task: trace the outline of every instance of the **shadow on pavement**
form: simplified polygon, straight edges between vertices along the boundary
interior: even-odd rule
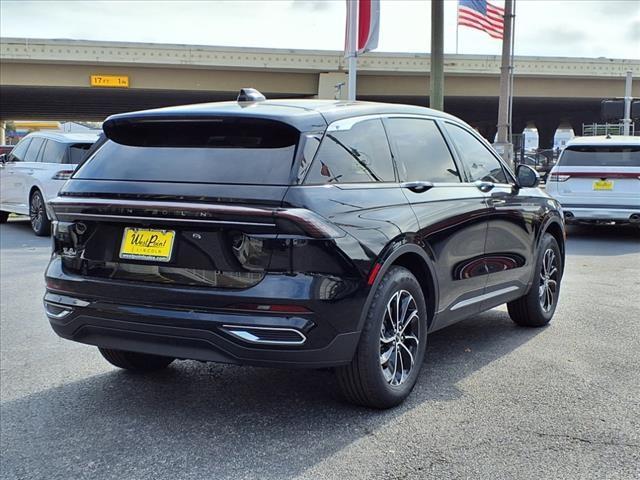
[[[19,217],[11,217],[7,223],[0,225],[0,244],[3,250],[10,249],[18,249],[26,247],[49,246],[51,245],[50,237],[39,237],[34,234],[31,228],[30,222],[28,217],[21,216]]]
[[[571,225],[567,227],[567,255],[581,255],[614,256],[640,252],[640,230],[637,226],[619,225]],[[602,247],[604,242],[612,242],[616,245],[612,248],[611,243],[608,243],[607,248]]]
[[[1,409],[3,459],[5,478],[17,477],[102,478],[163,478],[175,471],[185,472],[184,478],[288,478],[299,474],[398,417],[425,403],[451,401],[464,395],[456,384],[490,363],[508,354],[544,330],[515,327],[504,311],[492,310],[431,335],[426,361],[416,388],[405,404],[391,411],[375,411],[351,406],[341,400],[334,377],[330,371],[278,370],[185,362],[178,362],[165,371],[146,376],[115,370],[5,403]]]

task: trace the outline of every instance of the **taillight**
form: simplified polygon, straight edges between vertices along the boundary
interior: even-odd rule
[[[65,180],[69,179],[74,172],[74,170],[61,170],[56,173],[52,178],[52,179],[57,180]]]
[[[568,180],[571,176],[571,175],[555,173],[551,173],[548,181],[564,182]]]

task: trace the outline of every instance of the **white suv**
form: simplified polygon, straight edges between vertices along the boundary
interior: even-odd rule
[[[640,137],[620,136],[596,136],[592,137],[578,137],[570,141],[561,155],[557,163],[551,171],[546,186],[546,191],[561,203],[567,222],[608,222],[640,224]]]
[[[43,236],[50,234],[50,216],[48,212],[47,201],[56,197],[61,187],[70,176],[87,151],[98,138],[98,133],[86,133],[76,134],[68,133],[36,132],[26,136],[7,154],[2,156],[0,166],[0,223],[5,223],[10,213],[30,215],[31,225],[36,235]]]

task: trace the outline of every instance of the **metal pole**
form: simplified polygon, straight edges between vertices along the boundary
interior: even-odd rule
[[[508,134],[509,143],[513,143],[513,107],[514,85],[515,61],[514,62],[515,52],[515,29],[516,9],[516,5],[514,1],[512,16],[512,21],[510,63],[509,96],[508,125],[509,123]]]
[[[509,103],[510,65],[511,56],[510,54],[512,38],[513,0],[505,0],[504,28],[504,32],[502,48],[502,56],[498,115],[496,148],[506,162],[512,165],[512,146],[508,141],[509,119]]]
[[[444,85],[443,52],[444,0],[431,0],[431,60],[430,83],[430,108],[438,110],[443,110]]]
[[[459,1],[457,1],[456,10],[456,52],[454,53],[458,54],[459,52],[459,48],[458,50],[459,44]]]
[[[348,45],[347,49],[348,71],[348,101],[356,101],[357,52],[358,22],[358,0],[348,0]]]
[[[625,89],[624,106],[624,117],[623,121],[624,127],[624,136],[630,136],[631,117],[632,85],[632,72],[627,70],[626,75]]]

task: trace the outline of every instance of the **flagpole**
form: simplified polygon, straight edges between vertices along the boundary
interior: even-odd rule
[[[456,5],[456,54],[458,54],[459,30],[459,0],[457,0]]]
[[[357,53],[358,19],[358,0],[347,0],[348,12],[347,10],[348,20],[348,39],[347,51],[348,73],[348,100],[352,101],[356,100]]]
[[[504,32],[503,36],[501,70],[497,130],[497,140],[495,147],[507,163],[512,165],[513,148],[508,139],[509,123],[509,89],[511,65],[511,55],[513,8],[513,0],[505,0],[505,9],[503,25]]]
[[[509,105],[508,121],[509,123],[509,141],[513,144],[513,100],[514,92],[515,56],[515,29],[516,7],[516,0],[513,0],[512,26],[511,37],[511,48],[510,71]]]

